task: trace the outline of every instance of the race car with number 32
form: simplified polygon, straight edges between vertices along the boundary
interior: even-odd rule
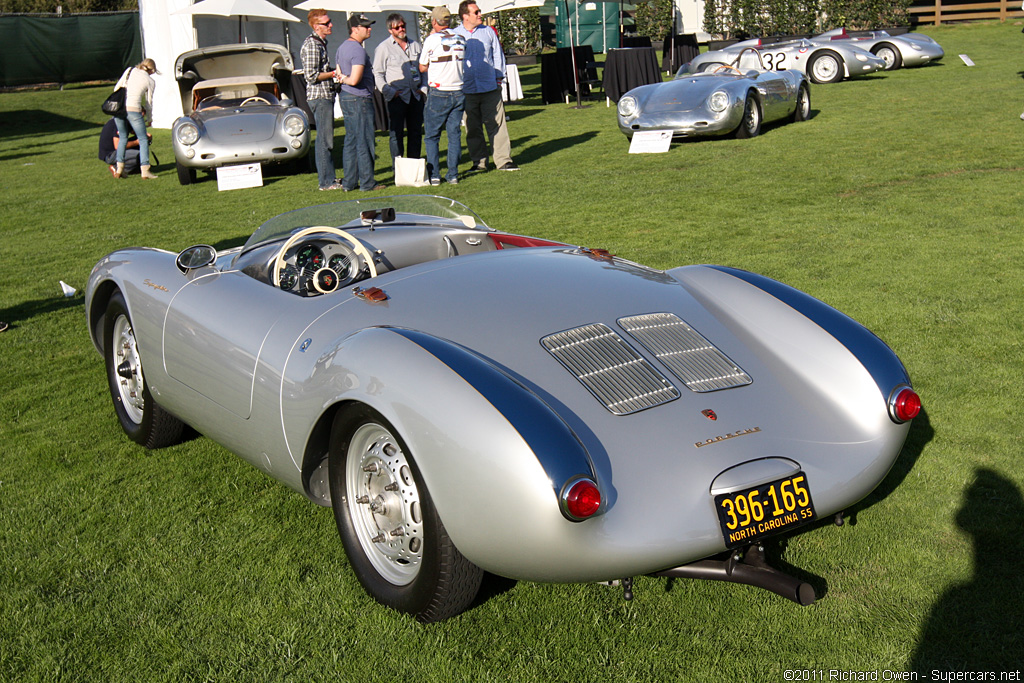
[[[859,324],[820,301],[779,282],[734,267],[694,265],[658,271],[601,250],[503,232],[451,199],[403,195],[320,205],[283,214],[261,225],[243,246],[221,251],[199,244],[177,254],[154,248],[124,248],[103,257],[92,271],[86,290],[87,327],[104,362],[115,414],[127,436],[149,449],[174,444],[187,424],[316,504],[332,508],[351,568],[374,600],[428,622],[455,616],[474,603],[485,572],[528,582],[592,582],[656,574],[717,578],[765,587],[804,605],[815,599],[812,587],[765,564],[763,542],[848,509],[877,487],[894,463],[920,405],[904,366],[886,344]]]
[[[727,64],[732,62],[740,52],[752,48],[756,50],[765,69],[776,71],[794,70],[804,74],[815,84],[839,82],[844,79],[869,74],[886,69],[886,61],[867,50],[843,41],[831,41],[827,44],[803,38],[777,40],[769,38],[756,38],[731,44],[719,50],[704,52],[691,61],[693,68],[710,62]]]

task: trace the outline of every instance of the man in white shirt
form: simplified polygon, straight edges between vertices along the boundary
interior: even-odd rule
[[[447,167],[446,181],[451,184],[457,184],[461,145],[461,121],[464,109],[463,82],[463,63],[465,52],[465,39],[450,30],[451,14],[443,5],[434,8],[431,14],[432,33],[425,40],[419,60],[419,70],[427,74],[428,94],[424,117],[427,158],[427,169],[431,185],[440,185],[439,144],[442,129],[447,130],[448,142]]]

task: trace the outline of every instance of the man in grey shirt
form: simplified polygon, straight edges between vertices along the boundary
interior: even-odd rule
[[[422,47],[418,41],[408,39],[405,19],[401,14],[393,13],[387,17],[386,24],[390,36],[377,46],[374,53],[373,64],[374,79],[386,102],[390,121],[390,150],[393,166],[395,157],[420,158],[423,120],[424,95],[421,90],[423,84],[418,62]]]

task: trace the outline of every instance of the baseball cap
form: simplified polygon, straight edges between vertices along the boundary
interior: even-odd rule
[[[448,26],[450,23],[451,14],[447,7],[443,5],[438,5],[431,12],[431,21],[442,26]]]
[[[354,14],[348,18],[348,25],[350,28],[358,26],[367,27],[372,26],[375,22],[369,19],[364,14]]]

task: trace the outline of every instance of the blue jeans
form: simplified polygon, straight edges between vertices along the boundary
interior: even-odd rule
[[[447,166],[446,180],[457,180],[461,146],[461,123],[464,107],[464,94],[460,91],[442,91],[431,87],[428,95],[424,116],[428,176],[432,179],[440,179],[439,152],[439,145],[442,128],[446,130],[448,139]]]
[[[114,117],[118,133],[119,142],[116,155],[116,163],[124,163],[128,140],[128,125],[130,124],[139,142],[139,161],[142,166],[149,166],[149,144],[143,112],[127,111],[127,118]]]
[[[313,114],[317,132],[315,143],[315,161],[318,174],[318,183],[320,188],[327,188],[335,182],[336,172],[333,157],[334,131],[334,100],[320,98],[306,101]]]
[[[373,189],[377,184],[374,178],[375,146],[375,131],[374,110],[372,98],[358,96],[343,91],[340,95],[341,108],[344,117],[345,133],[343,152],[344,179],[342,184],[344,190],[354,190],[357,182],[361,190],[368,191]]]
[[[390,139],[389,144],[392,163],[396,157],[420,158],[423,124],[423,114],[424,108],[423,101],[410,96],[410,102],[406,103],[397,95],[387,102],[390,123]],[[408,133],[406,146],[406,128]]]

